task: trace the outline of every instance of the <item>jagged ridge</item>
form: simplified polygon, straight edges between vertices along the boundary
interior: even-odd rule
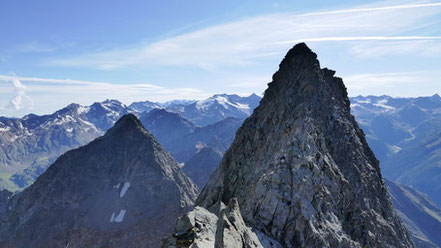
[[[335,72],[328,69],[321,69],[317,56],[302,42],[289,51],[275,74],[259,106],[240,128],[232,145],[225,155],[222,162],[197,200],[197,205],[208,208],[221,202],[228,203],[233,199],[237,198],[243,217],[247,223],[272,237],[286,247],[414,247],[404,226],[394,210],[381,175],[378,161],[366,143],[365,136],[350,113],[350,106],[345,86],[340,78],[334,77]]]

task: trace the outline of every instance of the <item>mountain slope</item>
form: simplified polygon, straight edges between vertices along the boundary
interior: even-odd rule
[[[147,130],[153,134],[167,150],[171,147],[176,139],[183,137],[193,132],[197,127],[191,122],[180,116],[179,114],[170,112],[164,109],[154,109],[151,111],[142,113],[139,118]]]
[[[109,100],[84,107],[77,104],[72,104],[50,115],[39,116],[31,114],[19,119],[0,117],[0,169],[2,188],[6,188],[10,190],[14,190],[25,187],[34,181],[38,175],[46,169],[58,156],[67,151],[85,144],[104,133],[109,128],[123,115],[127,113],[127,109],[125,105],[115,100]]]
[[[190,159],[185,162],[185,166],[182,169],[190,179],[191,178],[194,183],[201,189],[205,186],[208,181],[210,176],[216,169],[222,160],[222,152],[217,151],[210,147],[204,147]]]
[[[417,247],[441,247],[441,208],[434,203],[425,195],[407,186],[396,183],[389,180],[385,180],[395,207],[409,230]]]
[[[187,207],[192,205],[197,193],[197,187],[182,172],[177,164],[149,132],[145,130],[137,118],[130,114],[122,117],[106,134],[87,145],[65,153],[40,176],[36,182],[12,199],[7,212],[2,216],[0,224],[0,246],[7,247],[156,247],[162,235],[170,231],[175,218]]]
[[[384,162],[383,169],[386,177],[403,184],[411,186],[420,191],[428,195],[439,205],[441,205],[441,132],[438,131],[423,138],[415,139],[407,146],[395,154],[389,159]]]
[[[346,90],[341,79],[334,77],[334,72],[327,69],[321,69],[316,55],[303,42],[290,50],[280,65],[259,106],[237,132],[235,140],[198,198],[197,205],[212,210],[222,221],[217,223],[215,243],[226,244],[236,244],[236,247],[259,247],[264,242],[278,247],[274,242],[270,242],[270,237],[284,247],[410,247],[414,246],[408,233],[393,207],[385,185],[382,179],[378,161],[366,143],[364,135],[351,114]],[[241,218],[230,218],[231,214],[237,216],[237,210],[230,214],[221,207],[222,202],[236,208],[235,200],[240,208],[240,214],[251,229],[237,227],[227,223]],[[192,235],[197,242],[203,242],[197,237],[210,228],[206,227]],[[177,236],[177,242],[190,242],[192,238]],[[253,237],[258,237],[259,245]],[[262,233],[267,236],[260,239]]]
[[[230,117],[214,124],[196,128],[193,132],[187,135],[176,138],[166,146],[167,150],[172,154],[177,161],[183,162],[188,160],[203,148],[206,147],[210,147],[219,152],[225,152],[233,141],[236,131],[244,120]]]
[[[421,139],[437,130],[441,130],[441,98],[438,94],[430,97],[404,98],[396,98],[388,96],[369,96],[365,97],[361,96],[351,98],[351,110],[363,129],[366,133],[368,142],[375,153],[378,159],[382,162],[387,160],[396,153],[408,146],[412,141]]]

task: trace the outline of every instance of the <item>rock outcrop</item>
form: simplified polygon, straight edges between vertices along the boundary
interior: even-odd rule
[[[276,248],[283,248],[279,243],[258,230],[248,227],[243,220],[238,203],[236,199],[232,199],[227,207],[221,202],[211,207],[209,211],[204,208],[198,206],[193,210],[178,219],[176,225],[175,233],[173,236],[163,240],[161,246],[163,248],[173,248],[177,247],[182,248],[186,247],[199,248],[205,247],[240,248],[257,248],[261,247]]]
[[[106,134],[87,145],[68,152],[60,157],[29,187],[10,201],[9,208],[0,219],[0,247],[157,247],[162,236],[172,230],[175,219],[186,211],[185,209],[193,204],[197,194],[197,187],[186,177],[172,157],[167,153],[150,133],[144,129],[139,120],[133,115],[129,114],[122,117]]]
[[[302,43],[291,49],[281,63],[260,104],[237,132],[235,140],[198,198],[196,204],[200,207],[210,210],[215,206],[224,203],[228,204],[236,199],[240,210],[240,216],[249,227],[276,241],[284,247],[414,247],[408,232],[393,207],[379,168],[379,163],[366,142],[364,134],[350,113],[350,103],[342,79],[334,77],[335,72],[328,69],[321,69],[315,53]],[[254,247],[237,228],[233,232],[236,247]],[[224,216],[211,211],[220,218]],[[189,247],[200,247],[197,243]]]

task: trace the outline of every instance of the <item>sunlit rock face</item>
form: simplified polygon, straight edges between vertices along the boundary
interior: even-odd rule
[[[224,218],[223,212],[212,210],[219,205],[237,205],[240,210],[240,217],[249,228],[266,236],[259,241],[272,239],[277,242],[270,244],[262,242],[256,245],[244,237],[243,232],[230,229],[236,239],[236,247],[270,247],[278,244],[284,247],[410,247],[414,246],[408,233],[393,207],[381,174],[378,161],[366,143],[365,136],[350,113],[350,103],[342,79],[334,77],[334,71],[321,69],[316,55],[304,44],[298,44],[288,52],[274,76],[259,106],[237,132],[235,140],[198,198],[196,204],[201,207],[209,210],[219,218]],[[216,230],[225,233],[225,229],[218,224]],[[215,235],[215,245],[222,241]],[[198,240],[194,238],[195,242],[193,247],[199,247]],[[181,240],[175,235],[177,245]]]

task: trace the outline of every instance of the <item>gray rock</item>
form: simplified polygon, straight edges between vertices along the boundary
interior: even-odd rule
[[[0,219],[0,247],[157,247],[162,236],[172,231],[174,220],[186,211],[188,207],[192,206],[198,192],[197,187],[187,178],[173,159],[141,124],[134,115],[129,114],[124,116],[103,136],[84,146],[66,153],[60,157],[30,186],[11,200],[10,207]]]
[[[210,209],[214,212],[211,212],[204,208],[198,206],[193,210],[179,218],[176,223],[175,233],[172,237],[162,240],[161,248],[174,248],[178,247],[203,248],[261,248],[265,247],[278,248],[283,248],[279,243],[257,230],[251,228],[246,225],[242,217],[237,200],[233,199],[227,207],[222,203],[217,204]]]
[[[298,44],[288,52],[274,76],[260,104],[237,132],[235,140],[225,155],[222,162],[209,181],[197,200],[197,205],[209,208],[220,201],[228,203],[236,197],[241,209],[241,215],[246,223],[277,241],[284,247],[414,247],[408,232],[393,207],[381,174],[378,161],[367,144],[364,134],[350,113],[350,105],[345,86],[340,78],[334,77],[335,72],[327,69],[321,69],[316,55],[304,44]]]

